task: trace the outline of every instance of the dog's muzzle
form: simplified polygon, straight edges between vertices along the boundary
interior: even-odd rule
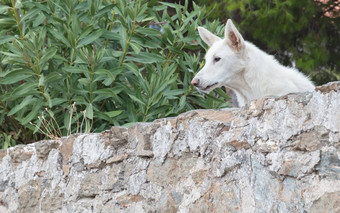
[[[208,90],[212,87],[213,87],[218,84],[217,81],[216,83],[209,85],[203,89],[201,90]]]
[[[191,82],[192,85],[203,91],[209,90],[211,88],[218,84],[217,82],[213,84],[209,85],[204,88],[202,88],[202,86],[200,84],[200,80],[198,78],[194,78]]]
[[[192,85],[196,87],[198,87],[200,80],[198,78],[194,78],[191,82]]]

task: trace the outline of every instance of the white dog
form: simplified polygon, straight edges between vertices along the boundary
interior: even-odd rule
[[[253,99],[269,96],[280,96],[291,93],[310,91],[314,89],[313,83],[304,75],[295,69],[286,67],[280,64],[272,57],[261,50],[251,43],[245,41],[229,18],[225,27],[225,38],[221,39],[202,27],[198,28],[199,34],[203,41],[210,47],[205,56],[205,65],[197,74],[192,81],[191,84],[200,90],[207,93],[215,88],[224,86],[231,89],[236,95],[239,107],[243,106]]]

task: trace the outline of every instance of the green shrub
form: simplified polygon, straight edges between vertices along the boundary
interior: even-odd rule
[[[10,134],[14,132],[12,132],[8,135],[5,133],[0,133],[0,149],[7,149],[8,147],[15,146],[16,144],[17,135],[21,134],[20,133],[19,131],[16,136],[15,134],[13,138],[13,135]]]
[[[155,1],[142,0],[132,1],[119,0],[115,1],[70,0],[18,1],[3,1],[0,7],[0,119],[1,125],[0,134],[15,133],[18,143],[35,141],[47,136],[51,138],[78,132],[101,131],[113,125],[130,125],[135,122],[153,121],[154,119],[171,116],[197,108],[215,108],[228,107],[225,94],[220,88],[205,98],[190,85],[191,78],[203,65],[201,59],[202,43],[198,36],[197,27],[205,17],[205,10],[194,4],[193,10],[189,13],[187,6]],[[205,23],[213,30],[221,28],[218,23]],[[168,10],[172,10],[174,15],[169,15]]]

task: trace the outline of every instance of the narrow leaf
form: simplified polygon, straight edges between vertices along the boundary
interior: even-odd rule
[[[88,105],[87,103],[85,116],[90,119],[93,119],[93,107],[91,103],[89,103]]]
[[[14,36],[6,35],[5,36],[1,36],[0,39],[0,45],[6,43],[7,43],[15,39],[15,37]]]
[[[37,99],[32,98],[32,96],[28,96],[26,97],[25,97],[23,101],[18,105],[17,105],[11,109],[8,113],[8,116],[10,116],[16,113],[20,110],[22,109],[29,104],[36,100]]]
[[[79,48],[83,46],[91,43],[98,39],[103,33],[103,31],[101,30],[97,30],[97,31],[90,34],[85,37],[84,39],[80,40],[80,41],[77,46],[76,48]]]
[[[122,110],[119,110],[115,111],[105,112],[105,114],[112,118],[113,117],[115,117],[119,115],[123,112]]]

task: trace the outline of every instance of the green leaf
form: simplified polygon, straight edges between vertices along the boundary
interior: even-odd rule
[[[57,51],[58,50],[54,47],[49,48],[45,53],[44,51],[44,54],[40,60],[40,66],[42,66],[43,68],[44,63],[45,63],[53,57],[54,57]]]
[[[122,65],[128,69],[128,70],[132,71],[135,75],[139,76],[140,74],[139,69],[137,65],[133,63],[125,63]]]
[[[171,107],[171,105],[163,105],[158,107],[157,107],[154,109],[150,109],[149,112],[151,113],[148,113],[147,117],[150,118],[153,116],[157,115],[156,119],[157,118],[158,118],[161,113],[165,113],[165,112],[169,111],[169,110]]]
[[[6,17],[0,19],[0,26],[4,27],[8,26],[6,27],[9,27],[15,26],[16,23],[14,18],[10,17],[12,18],[4,18]]]
[[[142,48],[141,46],[135,43],[131,42],[130,43],[130,47],[133,49],[136,54],[139,54]]]
[[[66,102],[67,100],[63,98],[55,98],[51,100],[51,101],[52,106],[57,106],[62,104]]]
[[[146,105],[143,101],[139,99],[135,96],[131,94],[129,94],[130,98],[140,104],[144,106]]]
[[[11,116],[18,112],[18,111],[22,109],[36,100],[35,98],[32,98],[32,96],[28,96],[26,97],[25,97],[19,105],[17,105],[11,109],[8,113],[8,116]]]
[[[26,96],[25,97],[29,95],[39,94],[39,92],[37,90],[37,83],[33,82],[31,83],[25,83],[15,88],[8,99],[12,99],[11,100],[24,96]]]
[[[148,64],[155,63],[159,63],[164,61],[165,59],[163,57],[153,53],[143,52],[138,53],[140,54],[130,54],[133,56],[126,56],[126,60],[128,61],[132,61],[142,63]]]
[[[119,115],[124,111],[121,110],[117,110],[115,111],[105,112],[105,114],[111,118],[115,117]]]
[[[183,89],[177,89],[175,90],[167,90],[163,92],[164,97],[165,96],[169,96],[171,97],[180,95],[185,93],[187,91]]]
[[[119,41],[121,39],[120,35],[116,32],[104,31],[102,35],[103,38],[108,39],[115,40]]]
[[[161,2],[161,4],[165,5],[172,8],[176,8],[174,9],[179,8],[183,6],[177,4],[165,2]]]
[[[85,73],[89,72],[87,69],[78,67],[63,67],[63,70],[67,72],[76,74]]]
[[[41,74],[39,80],[38,84],[39,88],[40,86],[44,86],[44,79],[45,79],[43,74]]]
[[[64,34],[55,30],[49,29],[48,28],[49,33],[56,38],[56,39],[60,41],[68,47],[71,47],[71,45],[64,35],[62,35]]]
[[[103,33],[103,31],[102,30],[98,30],[94,32],[86,36],[86,37],[79,41],[78,46],[77,44],[76,48],[79,48],[83,46],[91,43],[98,39]]]
[[[120,44],[124,52],[125,50],[125,48],[127,40],[127,34],[126,29],[122,26],[118,28],[119,32],[120,40],[119,38],[120,42]]]
[[[72,30],[76,36],[77,34],[78,36],[81,26],[80,28],[80,23],[78,15],[75,13],[73,13],[72,16],[71,21],[72,19]]]
[[[104,89],[100,89],[93,92],[94,94],[103,95],[107,97],[115,97],[117,95],[116,91],[112,88],[102,88]]]
[[[25,80],[34,75],[36,74],[32,71],[27,69],[16,69],[18,70],[13,70],[7,73],[6,74],[2,80],[1,79],[0,84],[11,84],[16,83],[20,81]]]
[[[20,118],[20,122],[24,125],[28,124],[31,121],[36,118],[37,118],[38,115],[41,111],[42,105],[43,107],[43,102],[39,102],[35,104],[34,103],[33,109],[28,114],[25,118],[21,119]]]
[[[95,18],[100,18],[105,14],[109,14],[109,13],[112,9],[112,8],[116,6],[115,4],[110,4],[101,9],[96,13]]]
[[[45,93],[43,94],[46,100],[49,107],[51,108],[52,106],[52,101],[50,95],[47,93]]]
[[[81,78],[77,80],[79,81],[78,82],[83,85],[85,86],[89,86],[90,84],[90,80],[86,78]]]
[[[6,5],[0,5],[0,14],[2,14],[6,12],[7,12],[7,10],[11,8],[12,7],[10,7]]]
[[[84,38],[90,33],[93,31],[93,25],[91,25],[87,27],[83,30],[78,39],[80,40]]]
[[[29,10],[27,13],[22,16],[21,21],[23,23],[25,23],[26,19],[27,21],[35,18],[40,11],[36,8],[33,9]]]
[[[15,39],[15,37],[13,36],[7,35],[3,35],[5,36],[1,36],[0,39],[0,45],[6,43],[7,43]]]
[[[150,36],[150,35],[153,36],[160,36],[161,34],[161,32],[155,29],[140,27],[139,26],[136,30],[136,32],[137,32],[143,35]]]
[[[47,83],[51,82],[55,82],[55,83],[60,79],[63,77],[60,73],[56,72],[53,72],[49,73],[45,79],[46,84]]]
[[[89,102],[86,106],[86,109],[85,116],[90,119],[93,119],[93,105],[90,103]]]
[[[36,27],[42,24],[46,18],[43,13],[40,12],[38,16],[36,17],[35,18],[33,23],[33,27]]]

